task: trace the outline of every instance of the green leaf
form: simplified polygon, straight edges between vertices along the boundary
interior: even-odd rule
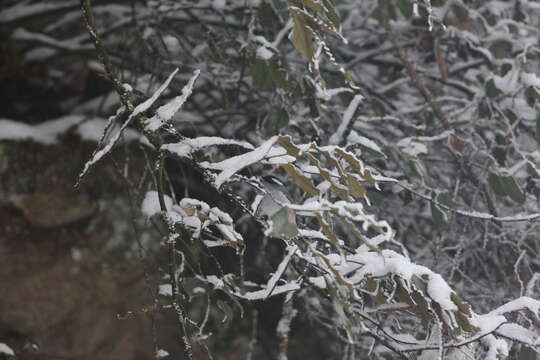
[[[295,13],[292,14],[294,24],[292,34],[290,38],[291,41],[295,47],[307,60],[311,60],[314,54],[312,34],[310,29],[306,25],[304,17],[302,15]]]
[[[438,202],[450,208],[455,208],[455,203],[450,194],[446,192],[438,194],[437,199]]]
[[[272,216],[272,229],[271,236],[278,238],[292,238],[298,235],[298,230],[295,219],[295,214],[293,210],[284,207]]]
[[[490,47],[489,49],[490,51],[496,59],[501,59],[511,57],[512,49],[512,43],[509,42],[505,40],[498,40],[500,41],[495,41]]]
[[[289,124],[289,116],[286,110],[281,108],[271,115],[271,121],[269,125],[274,129],[273,133],[277,134],[284,128]]]
[[[420,167],[417,162],[418,161],[413,160],[409,160],[408,163],[413,176],[421,180],[423,179],[423,175]]]
[[[507,153],[506,147],[502,146],[494,146],[491,151],[493,156],[497,161],[497,163],[501,166],[505,166]]]
[[[398,8],[405,18],[411,18],[413,14],[413,5],[411,1],[409,0],[398,0],[397,3]]]
[[[274,59],[272,61],[270,66],[271,76],[272,79],[274,84],[279,88],[287,90],[290,90],[291,86],[287,79],[287,71],[283,68],[279,66],[278,61]]]
[[[223,63],[225,62],[225,60],[220,51],[213,37],[211,37],[207,40],[207,44],[216,62]]]
[[[493,98],[497,97],[503,93],[496,87],[493,78],[486,82],[485,89],[486,94],[489,98]]]
[[[448,193],[442,193],[432,197],[434,202],[431,202],[431,211],[434,222],[439,228],[444,228],[448,222],[448,215],[447,210],[443,209],[435,203],[436,202],[441,204],[449,207],[453,207],[453,201],[451,197]]]
[[[494,173],[490,173],[488,176],[488,182],[490,186],[496,195],[502,196],[506,196],[506,193],[504,185],[501,179],[502,177]]]
[[[518,356],[518,360],[535,360],[537,359],[536,354],[536,352],[529,347],[524,345],[522,345],[521,349]]]
[[[478,114],[480,118],[484,118],[491,119],[492,115],[492,112],[488,103],[488,100],[483,100],[485,101],[481,101],[478,106]]]
[[[538,100],[540,100],[540,95],[536,89],[535,87],[530,86],[526,88],[525,93],[525,97],[526,101],[529,106],[534,108],[535,105]]]
[[[447,220],[447,216],[445,212],[441,209],[436,204],[432,202],[431,205],[431,212],[433,220],[437,227],[442,228],[446,226]]]
[[[367,189],[367,196],[373,206],[377,207],[383,204],[383,203],[386,199],[385,193],[383,192],[370,189]]]
[[[506,193],[511,199],[517,203],[521,204],[525,202],[526,198],[525,194],[523,192],[513,177],[509,176],[503,176],[502,179],[504,187]]]
[[[338,30],[341,25],[341,22],[340,17],[334,7],[330,0],[323,0],[324,8],[325,6],[325,11],[326,15],[330,21]]]
[[[467,8],[460,4],[452,4],[451,7],[453,12],[456,16],[457,18],[460,22],[464,22],[468,20],[469,18],[469,12]]]
[[[259,7],[257,11],[257,15],[261,24],[264,28],[272,29],[277,25],[275,24],[279,24],[279,20],[275,13],[274,12],[273,8],[266,2],[262,2]]]
[[[271,69],[267,61],[260,59],[256,58],[253,63],[251,70],[251,74],[253,78],[253,82],[255,86],[261,89],[267,89],[271,88],[273,82],[272,79],[272,74]]]
[[[371,17],[372,17],[382,24],[386,23],[389,19],[394,20],[396,20],[396,14],[394,6],[389,5],[388,2],[390,0],[379,0],[378,5],[375,9],[371,15]]]
[[[523,192],[515,180],[512,176],[506,176],[498,175],[494,173],[490,173],[488,176],[488,182],[495,193],[500,196],[508,196],[514,201],[521,204],[525,202],[526,198],[525,194]]]

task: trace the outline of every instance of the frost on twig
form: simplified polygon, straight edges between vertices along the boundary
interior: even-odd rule
[[[292,299],[288,301],[284,301],[283,305],[282,316],[278,323],[276,331],[280,341],[279,348],[279,352],[277,358],[279,360],[287,360],[288,358],[287,352],[288,350],[289,335],[291,330],[291,324],[298,312],[293,306],[293,301]]]
[[[102,143],[98,144],[98,148],[94,152],[90,160],[85,165],[79,176],[76,187],[79,184],[90,169],[95,164],[111,151],[114,146],[120,139],[124,131],[132,121],[135,118],[149,109],[165,90],[168,86],[179,69],[175,69],[161,86],[145,101],[135,107],[133,111],[122,124],[118,132],[104,144]]]

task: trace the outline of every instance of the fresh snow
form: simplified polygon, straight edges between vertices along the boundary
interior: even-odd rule
[[[266,47],[264,46],[259,46],[256,51],[256,54],[257,58],[264,60],[270,60],[274,55],[274,53]]]
[[[244,168],[260,161],[266,157],[270,150],[277,140],[277,136],[274,136],[255,149],[247,153],[237,156],[228,159],[217,163],[204,162],[200,165],[208,169],[221,170],[221,173],[215,178],[215,186],[218,188],[232,176]]]
[[[329,142],[331,144],[338,144],[343,139],[343,135],[350,125],[349,125],[360,103],[364,98],[363,96],[358,94],[352,100],[343,115],[342,120],[338,128],[334,134],[330,137]]]
[[[349,144],[359,144],[365,147],[373,150],[385,156],[383,157],[387,157],[386,156],[380,147],[375,142],[370,139],[360,135],[354,130],[352,130],[347,138],[348,145]]]
[[[21,40],[34,41],[48,45],[57,48],[70,51],[79,51],[92,50],[94,49],[93,45],[89,44],[82,43],[87,39],[87,35],[78,36],[74,38],[63,40],[58,40],[42,33],[38,33],[29,31],[23,28],[19,28],[12,34],[12,38],[16,40]]]
[[[56,144],[59,135],[65,133],[67,130],[83,121],[85,117],[82,115],[68,115],[57,119],[47,121],[37,125],[30,125],[8,119],[0,119],[0,140],[32,140],[39,143],[46,144]]]
[[[299,290],[301,282],[299,281],[292,281],[285,284],[276,286],[270,295],[270,296],[274,296],[292,291]],[[248,300],[262,300],[266,299],[268,291],[267,289],[263,289],[257,291],[247,292],[243,294],[239,293],[235,293],[235,296]]]
[[[526,86],[531,86],[536,87],[539,91],[540,89],[540,77],[539,77],[534,73],[521,73],[521,78],[523,82]]]
[[[230,139],[227,139],[219,137],[206,137],[201,137],[183,140],[177,143],[163,145],[161,148],[162,149],[181,157],[190,157],[193,152],[205,147],[219,145],[237,145],[243,147],[247,149],[254,149],[253,145],[247,142]]]
[[[267,284],[265,298],[269,297],[286,269],[292,257],[299,248],[295,245],[291,245],[287,247],[286,252],[287,253],[283,258],[276,271],[269,280]]]
[[[421,154],[426,154],[428,151],[427,147],[417,139],[413,137],[409,137],[400,140],[397,144],[398,148],[404,153],[412,157],[416,157]]]
[[[150,217],[156,214],[161,212],[159,200],[159,196],[157,191],[148,191],[146,194],[141,206],[142,213],[147,216]],[[167,209],[171,209],[173,204],[172,198],[164,194],[164,201]]]
[[[169,102],[165,105],[161,106],[156,112],[154,116],[145,122],[146,129],[150,131],[156,131],[163,126],[166,122],[170,121],[175,114],[179,111],[187,99],[192,93],[194,84],[200,74],[200,70],[195,70],[192,77],[190,79],[187,84],[183,87],[181,95],[174,98]],[[170,76],[174,76],[174,74]]]
[[[159,295],[166,296],[172,296],[172,285],[170,284],[161,284],[163,285],[159,285]]]
[[[179,69],[177,67],[173,72],[161,86],[157,90],[151,97],[137,106],[135,108],[126,121],[122,125],[120,129],[112,139],[108,142],[107,142],[103,148],[95,152],[92,157],[85,165],[83,170],[79,176],[80,179],[86,174],[91,167],[107,154],[109,153],[113,146],[117,143],[120,138],[122,134],[124,129],[128,126],[135,117],[149,109],[165,90],[168,86]]]
[[[6,344],[4,343],[0,343],[0,354],[5,354],[9,356],[14,356],[15,354],[13,350]]]
[[[48,2],[44,1],[33,4],[29,4],[22,2],[14,6],[5,9],[0,12],[0,23],[7,23],[21,19],[27,17],[33,16],[44,13],[63,9],[67,8],[72,7],[74,8],[78,6],[78,2],[76,0],[58,1]]]
[[[163,349],[158,349],[156,353],[156,358],[162,358],[167,357],[169,356],[169,352]]]

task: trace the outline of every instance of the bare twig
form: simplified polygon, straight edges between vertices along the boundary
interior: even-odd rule
[[[398,55],[405,67],[409,76],[417,88],[428,103],[436,116],[443,124],[445,128],[450,128],[450,123],[448,119],[441,109],[439,105],[435,100],[432,94],[425,84],[423,80],[417,72],[415,67],[409,59],[406,51],[399,42],[396,35],[391,27],[389,21],[385,21],[385,25],[386,31],[390,40],[398,52]]]

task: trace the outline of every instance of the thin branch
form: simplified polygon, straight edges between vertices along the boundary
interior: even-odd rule
[[[390,40],[398,52],[398,55],[405,67],[409,76],[422,95],[429,104],[437,118],[442,122],[445,128],[450,128],[450,123],[446,116],[442,111],[438,103],[435,101],[433,96],[416,70],[415,66],[411,63],[405,50],[398,40],[390,25],[389,21],[385,21],[385,27]]]

